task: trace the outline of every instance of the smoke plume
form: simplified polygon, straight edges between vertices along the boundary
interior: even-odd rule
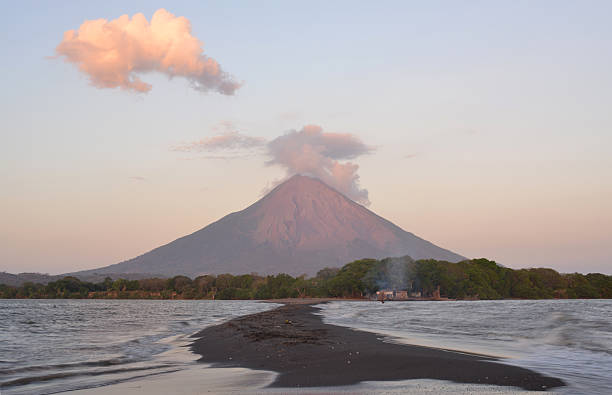
[[[153,13],[150,24],[142,13],[135,14],[130,20],[129,15],[123,15],[116,19],[109,21],[105,19],[89,20],[84,21],[77,31],[73,30],[66,31],[62,41],[56,48],[56,54],[76,66],[89,77],[91,84],[98,88],[116,88],[137,92],[148,92],[153,87],[140,79],[137,75],[152,72],[159,72],[171,77],[182,77],[188,80],[194,89],[201,91],[214,91],[231,96],[241,86],[228,73],[222,70],[218,62],[203,53],[203,43],[191,34],[191,26],[189,20],[184,17],[177,17],[162,8]]]
[[[314,125],[308,125],[299,130],[292,130],[270,141],[261,138],[249,136],[241,133],[225,124],[226,132],[198,141],[184,144],[172,149],[176,151],[191,152],[208,152],[219,151],[228,152],[239,158],[238,152],[263,151],[268,158],[267,165],[277,165],[285,168],[287,177],[297,174],[309,175],[320,179],[324,182],[352,199],[365,205],[369,205],[368,191],[359,186],[358,165],[350,162],[341,163],[340,161],[353,159],[373,151],[372,147],[366,145],[354,135],[337,133],[324,132],[320,126]],[[227,159],[232,157],[225,156],[222,158]]]
[[[320,126],[314,125],[307,125],[298,131],[293,130],[269,142],[267,146],[268,154],[271,158],[266,164],[271,165],[279,165],[285,168],[289,176],[295,174],[311,175],[320,179],[352,199],[365,205],[369,205],[368,191],[361,188],[359,184],[358,165],[350,162],[340,163],[340,160],[354,159],[362,155],[370,153],[373,149],[351,134],[345,134],[324,132]]]

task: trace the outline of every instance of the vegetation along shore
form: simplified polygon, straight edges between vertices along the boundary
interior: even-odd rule
[[[262,276],[255,274],[234,275],[230,274],[204,275],[193,279],[181,275],[170,278],[151,278],[139,280],[114,279],[108,278],[98,283],[82,281],[75,277],[67,277],[47,284],[25,283],[20,286],[0,285],[0,298],[102,298],[133,299],[264,299],[320,297],[343,298],[373,298],[379,290],[403,290],[417,298],[443,297],[457,299],[502,299],[506,298],[529,299],[568,298],[612,298],[612,276],[596,273],[583,275],[579,273],[561,274],[552,269],[538,268],[513,270],[486,259],[468,260],[456,263],[432,260],[413,260],[409,257],[380,259],[364,259],[351,262],[340,268],[328,268],[320,271],[312,278],[301,276],[295,277],[285,274]]]

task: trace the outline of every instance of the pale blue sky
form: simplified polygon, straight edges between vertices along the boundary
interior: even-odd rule
[[[372,210],[419,236],[469,257],[487,257],[511,267],[547,266],[563,271],[612,273],[612,28],[612,3],[607,1],[411,2],[183,2],[179,1],[23,2],[4,4],[5,22],[1,27],[4,78],[1,92],[0,207],[0,270],[62,272],[116,263],[191,232],[256,200],[266,186],[283,175],[281,169],[264,166],[263,156],[229,161],[171,152],[170,147],[216,134],[213,126],[229,120],[247,134],[269,139],[312,122],[328,131],[353,133],[378,151],[359,160],[361,185],[369,190]],[[51,58],[65,30],[77,29],[84,20],[142,13],[149,19],[159,7],[191,20],[193,35],[203,41],[205,52],[245,84],[234,96],[197,93],[182,79],[147,74],[141,77],[154,87],[145,95],[92,87],[73,65]]]

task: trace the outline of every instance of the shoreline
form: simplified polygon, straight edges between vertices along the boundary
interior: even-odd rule
[[[445,380],[465,384],[485,384],[542,391],[566,385],[561,379],[546,376],[527,369],[505,364],[498,358],[435,348],[384,342],[381,335],[323,323],[322,318],[314,314],[318,309],[312,305],[325,300],[304,300],[300,302],[275,300],[286,304],[273,310],[237,318],[222,324],[206,328],[193,336],[194,340],[190,347],[191,351],[201,356],[199,362],[210,363],[214,367],[237,367],[278,372],[277,378],[268,386],[273,388],[330,387],[352,385],[367,381],[391,381],[421,379]]]

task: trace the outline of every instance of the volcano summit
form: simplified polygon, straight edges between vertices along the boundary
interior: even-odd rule
[[[77,275],[123,273],[152,273],[169,276],[181,274],[191,276],[226,273],[239,274],[253,273],[266,274],[280,273],[312,275],[324,267],[338,267],[357,259],[408,255],[415,259],[430,258],[457,262],[465,258],[448,250],[441,248],[402,229],[346,197],[317,179],[305,176],[296,175],[278,186],[257,202],[241,211],[230,214],[200,230],[132,259],[102,268],[77,273]]]

